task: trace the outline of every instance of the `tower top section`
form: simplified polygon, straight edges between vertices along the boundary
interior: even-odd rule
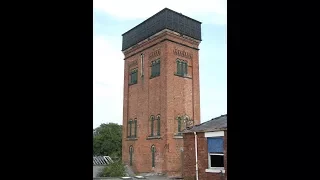
[[[201,41],[201,22],[198,21],[179,13],[167,8],[165,8],[149,18],[128,31],[122,34],[123,39],[122,44],[122,51],[123,51],[136,44],[161,31],[167,29],[174,31],[180,34],[180,35],[184,35],[195,39]]]

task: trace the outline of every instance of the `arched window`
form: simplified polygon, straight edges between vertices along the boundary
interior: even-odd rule
[[[137,119],[134,119],[134,135],[132,136],[137,137]]]
[[[182,118],[179,116],[177,117],[178,125],[178,133],[182,132],[181,131],[182,122]]]
[[[178,127],[177,129],[178,133],[176,134],[181,135],[181,132],[187,128],[192,127],[194,125],[194,121],[189,116],[185,115],[181,116],[178,116],[177,119]]]
[[[186,115],[185,118],[185,128],[189,128],[193,126],[194,124],[194,122],[191,117],[190,119],[189,116]]]
[[[133,157],[133,146],[130,146],[129,149],[129,159],[130,157],[129,162],[131,167],[132,165],[132,163],[133,159],[132,161]]]
[[[160,115],[157,115],[157,119],[156,117],[157,123],[157,136],[160,136]]]
[[[150,118],[150,119],[151,133],[150,131],[151,134],[150,135],[151,137],[154,136],[154,118],[153,114]]]
[[[136,117],[133,121],[131,118],[128,122],[127,131],[128,136],[127,134],[128,139],[129,138],[136,138],[137,136],[137,120]]]
[[[131,118],[128,122],[127,133],[129,138],[130,137],[132,136],[132,122]]]
[[[155,154],[156,150],[154,145],[151,146],[152,160],[152,167],[155,167]]]

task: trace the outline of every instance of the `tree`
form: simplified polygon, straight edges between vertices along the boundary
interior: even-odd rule
[[[96,156],[109,156],[112,158],[118,157],[119,158],[121,157],[122,147],[122,125],[120,125],[113,123],[109,123],[107,124],[102,124],[98,127],[93,130],[93,155]]]

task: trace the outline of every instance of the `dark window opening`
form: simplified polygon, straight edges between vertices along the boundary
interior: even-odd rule
[[[153,144],[151,148],[152,156],[152,167],[155,167],[155,147]]]
[[[141,56],[141,76],[144,76],[144,54],[139,55]]]
[[[132,120],[129,120],[128,125],[128,137],[131,137],[132,135],[132,130],[131,132],[132,128]]]
[[[160,136],[160,115],[158,115],[157,118],[157,135]]]
[[[153,131],[154,133],[154,116],[151,116],[150,120],[151,122],[151,132],[150,136],[152,137],[154,135]]]
[[[151,66],[151,75],[150,79],[151,78],[155,77],[160,76],[160,60],[158,59],[159,60],[152,61]]]
[[[127,128],[128,134],[127,132],[128,136],[126,137],[131,138],[136,138],[137,136],[137,120],[136,118],[133,122],[133,120],[129,120],[128,123],[128,130]]]
[[[132,164],[133,159],[132,161],[133,151],[133,147],[131,145],[129,149],[130,159],[130,166],[132,166],[133,162]]]
[[[211,167],[224,167],[224,155],[210,155],[210,163]]]
[[[131,71],[130,76],[130,84],[137,84],[138,75],[138,71],[139,70],[135,69]]]
[[[178,133],[182,132],[181,131],[181,126],[182,122],[180,121],[182,121],[181,117],[178,117]]]
[[[184,77],[182,76],[187,76],[188,72],[188,63],[186,61],[180,60],[178,59],[176,62],[177,66],[177,70],[176,75],[180,76]]]
[[[134,123],[134,135],[132,136],[137,137],[137,120],[135,118]]]

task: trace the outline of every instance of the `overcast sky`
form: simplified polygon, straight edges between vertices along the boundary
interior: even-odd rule
[[[122,39],[122,34],[143,21],[166,7],[202,22],[202,41],[200,45],[200,89],[201,123],[213,118],[227,113],[227,19],[227,9],[227,0],[199,0],[195,1],[187,0],[162,0],[160,4],[159,1],[147,0],[137,0],[133,1],[125,0],[93,0],[94,7],[93,32],[93,63],[94,67],[93,84],[93,128],[97,127],[102,123],[107,123],[112,122],[122,124],[123,100],[123,79],[124,57],[121,51]]]

